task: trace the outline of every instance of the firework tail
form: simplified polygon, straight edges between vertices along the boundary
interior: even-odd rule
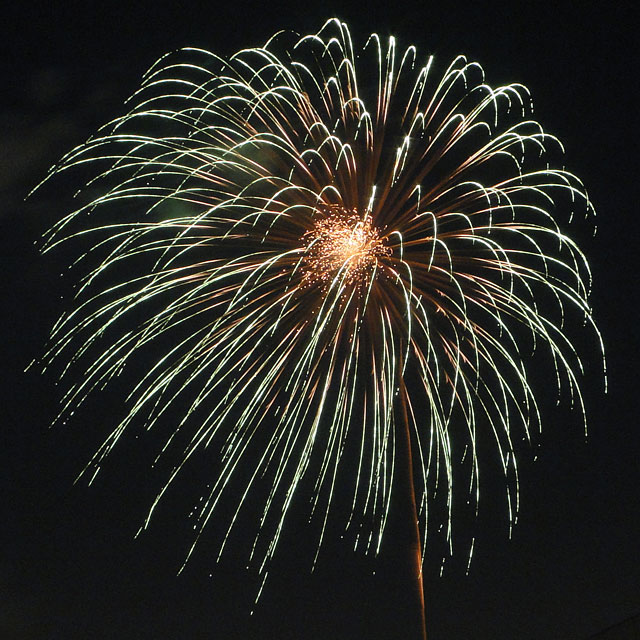
[[[401,419],[396,422],[396,440],[397,488],[402,494],[397,497],[399,516],[404,519],[406,533],[404,553],[406,561],[406,569],[410,584],[408,590],[414,603],[414,609],[417,615],[416,625],[417,636],[422,640],[426,640],[426,619],[422,564],[423,559],[420,538],[420,533],[414,483],[414,473],[410,426],[407,409],[407,393],[403,378],[400,376],[399,403]]]

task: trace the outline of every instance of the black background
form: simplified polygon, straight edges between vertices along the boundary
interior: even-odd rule
[[[522,451],[521,516],[510,541],[501,476],[486,476],[479,520],[466,523],[459,551],[440,576],[441,556],[428,554],[424,570],[429,640],[473,638],[585,638],[640,613],[639,535],[637,266],[637,68],[631,3],[472,3],[395,3],[382,9],[367,5],[250,3],[240,0],[227,3],[117,4],[29,4],[6,15],[4,23],[0,156],[3,316],[2,539],[0,558],[0,636],[15,638],[403,638],[404,598],[393,571],[392,540],[387,540],[377,562],[353,553],[346,541],[328,540],[313,574],[309,571],[315,543],[312,530],[294,520],[278,552],[262,599],[250,616],[259,579],[244,567],[244,553],[232,546],[219,566],[206,544],[181,576],[175,575],[187,548],[185,509],[178,496],[169,500],[149,532],[134,540],[152,494],[143,443],[119,448],[94,486],[72,482],[113,419],[113,393],[99,398],[71,426],[49,430],[60,396],[54,377],[23,369],[42,352],[49,329],[62,308],[70,284],[59,277],[65,256],[41,257],[33,243],[65,210],[52,190],[22,201],[54,161],[120,110],[147,67],[165,52],[183,46],[199,46],[223,55],[260,43],[280,28],[311,32],[334,14],[348,21],[358,42],[371,31],[393,35],[444,63],[460,51],[482,63],[491,85],[520,81],[532,90],[537,118],[566,144],[566,165],[584,180],[598,213],[596,237],[582,224],[572,232],[588,255],[594,275],[592,305],[607,348],[610,393],[604,395],[595,342],[578,338],[587,366],[584,388],[589,418],[589,438],[584,438],[579,417],[565,406],[555,407],[555,389],[544,373],[532,380],[543,406],[544,431],[534,452]],[[466,574],[468,541],[476,536],[473,563]]]

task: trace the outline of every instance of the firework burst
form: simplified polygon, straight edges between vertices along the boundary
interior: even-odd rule
[[[490,88],[479,65],[460,56],[440,73],[412,47],[400,51],[392,37],[385,43],[374,33],[356,55],[347,25],[332,19],[316,34],[294,39],[281,33],[260,48],[244,50],[225,60],[203,50],[187,49],[164,57],[148,71],[129,111],[66,156],[52,173],[87,167],[94,172],[82,192],[85,202],[51,229],[45,248],[75,239],[91,247],[77,261],[85,270],[75,307],[56,324],[48,360],[65,362],[63,376],[70,381],[61,416],[68,414],[127,367],[138,372],[123,415],[85,471],[92,478],[131,424],[151,430],[182,415],[160,444],[159,456],[176,460],[147,517],[189,461],[205,448],[215,452],[220,463],[199,506],[196,540],[224,499],[234,502],[219,553],[257,486],[267,486],[252,553],[265,573],[294,498],[305,482],[321,523],[320,541],[337,494],[352,506],[345,525],[359,545],[378,551],[404,444],[413,452],[413,478],[424,537],[433,493],[442,496],[446,537],[450,541],[453,497],[457,487],[477,505],[480,483],[477,442],[483,431],[493,439],[505,477],[511,521],[517,512],[518,481],[514,445],[539,429],[539,414],[525,363],[536,344],[549,353],[558,388],[567,389],[584,416],[577,376],[582,364],[562,326],[568,310],[595,329],[588,304],[589,270],[585,256],[560,227],[575,212],[593,213],[580,179],[556,165],[562,152],[561,143],[530,118],[530,97],[524,85]],[[243,490],[231,481],[242,469]],[[455,456],[465,447],[464,463]]]

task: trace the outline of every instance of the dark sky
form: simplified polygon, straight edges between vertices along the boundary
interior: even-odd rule
[[[223,55],[260,43],[281,27],[310,32],[333,14],[345,19],[360,38],[372,31],[394,35],[445,62],[460,51],[481,62],[492,85],[519,81],[532,90],[537,118],[566,144],[566,166],[582,178],[598,213],[598,233],[593,239],[583,225],[575,234],[589,257],[594,277],[592,305],[608,351],[609,392],[605,397],[594,341],[578,338],[588,369],[584,387],[590,430],[585,441],[578,415],[555,405],[555,391],[546,375],[533,380],[542,399],[544,430],[534,451],[521,451],[521,512],[510,541],[501,477],[488,477],[479,519],[464,522],[459,551],[440,574],[440,554],[426,555],[425,576],[428,639],[586,639],[608,627],[640,614],[638,372],[640,351],[638,342],[637,105],[631,103],[637,82],[631,3],[567,3],[445,3],[393,3],[385,9],[333,3],[286,5],[237,0],[221,7],[214,2],[175,2],[166,10],[155,4],[102,5],[99,10],[69,3],[30,4],[5,21],[0,139],[1,239],[3,243],[3,417],[0,476],[3,486],[0,568],[0,636],[13,639],[122,638],[407,638],[406,599],[394,570],[393,539],[388,539],[377,562],[353,553],[345,541],[330,540],[322,551],[315,573],[310,572],[315,532],[300,519],[282,541],[263,597],[250,616],[258,577],[247,569],[240,548],[231,547],[222,564],[215,566],[215,549],[202,548],[182,575],[175,575],[187,548],[185,506],[171,499],[148,534],[133,538],[146,513],[152,486],[142,445],[119,448],[94,487],[72,483],[103,433],[91,428],[110,411],[109,395],[96,399],[74,424],[49,430],[60,396],[53,377],[22,369],[42,353],[49,328],[62,310],[69,283],[59,278],[64,257],[40,257],[33,243],[64,211],[50,190],[23,203],[24,197],[57,158],[119,112],[146,68],[165,52],[186,45],[202,47]],[[466,574],[468,540],[476,538],[473,562]]]

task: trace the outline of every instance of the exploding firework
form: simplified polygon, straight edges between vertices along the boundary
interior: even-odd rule
[[[221,503],[231,504],[219,553],[252,495],[264,496],[252,552],[264,573],[275,551],[295,495],[305,491],[319,520],[319,546],[337,496],[351,505],[344,525],[359,545],[378,551],[403,450],[413,451],[412,483],[425,537],[434,494],[441,496],[445,536],[450,540],[453,497],[457,488],[477,506],[480,483],[477,443],[485,431],[495,444],[503,470],[511,521],[517,512],[518,482],[514,445],[539,430],[539,415],[526,364],[535,346],[548,352],[558,389],[566,389],[585,416],[577,376],[582,364],[563,327],[569,311],[595,329],[588,302],[589,268],[583,253],[560,228],[576,211],[590,217],[593,212],[580,179],[558,166],[562,144],[530,117],[530,97],[524,85],[488,86],[481,66],[460,56],[438,73],[432,58],[422,60],[413,46],[401,52],[392,37],[385,43],[374,33],[356,54],[347,25],[331,19],[317,34],[296,38],[280,33],[260,48],[244,50],[225,60],[203,50],[187,49],[164,57],[150,69],[131,101],[132,109],[68,154],[52,172],[91,170],[81,206],[51,228],[46,250],[75,239],[85,249],[76,267],[85,269],[74,308],[56,324],[48,360],[64,362],[63,376],[69,383],[61,417],[75,410],[88,396],[127,369],[136,380],[127,399],[126,412],[84,471],[92,478],[128,428],[172,426],[159,440],[159,458],[175,460],[144,524],[184,467],[207,448],[219,461],[198,509],[195,542]]]

